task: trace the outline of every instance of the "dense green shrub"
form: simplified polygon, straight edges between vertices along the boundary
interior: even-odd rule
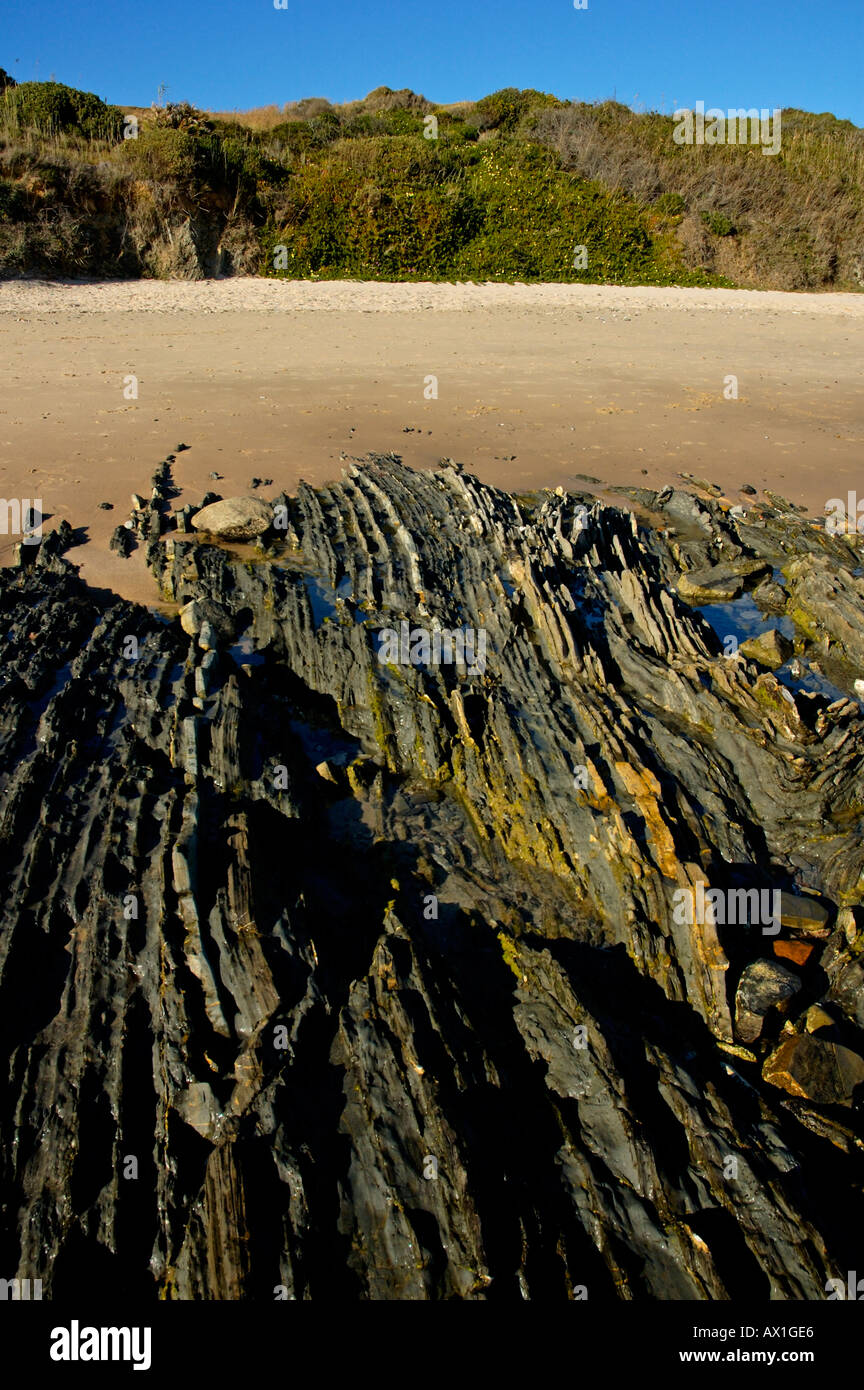
[[[338,114],[332,110],[327,110],[311,118],[307,124],[311,146],[324,147],[340,137],[341,131],[341,124]]]
[[[224,134],[221,129],[200,134],[188,129],[145,123],[140,127],[138,138],[128,142],[117,157],[129,163],[136,174],[158,183],[172,182],[187,188],[190,194],[197,195],[204,190],[252,198],[260,182],[276,188],[288,176],[284,165],[268,157],[260,144],[249,137],[248,132]]]
[[[476,103],[471,119],[483,129],[499,129],[509,133],[516,128],[529,111],[562,106],[561,102],[554,96],[531,89],[506,88],[483,98]]]
[[[381,113],[380,117],[382,133],[395,136],[399,135],[422,134],[424,129],[423,115],[409,110],[397,108]]]
[[[345,117],[341,125],[342,138],[359,139],[382,133],[378,119],[374,114],[363,112],[357,112]]]
[[[371,278],[610,280],[658,283],[674,278],[674,263],[656,251],[642,214],[632,201],[562,171],[554,155],[540,147],[508,142],[495,148],[403,137],[345,140],[332,145],[328,153],[293,170],[264,233],[264,271],[291,277],[312,275]],[[585,245],[589,262],[583,270],[573,264],[576,246]]]
[[[118,107],[108,105],[92,93],[83,92],[55,82],[27,82],[14,87],[7,87],[0,98],[3,114],[9,123],[22,130],[33,129],[48,135],[63,133],[74,133],[87,138],[114,141],[122,137],[124,114]]]
[[[538,147],[507,146],[487,151],[469,176],[468,186],[483,210],[483,232],[460,254],[457,273],[475,278],[558,280],[613,280],[651,278],[652,250],[650,237],[634,203],[561,171],[554,157]],[[586,247],[587,267],[577,270],[574,255],[577,245]]]
[[[735,233],[735,227],[731,220],[724,214],[716,211],[703,211],[701,215],[702,221],[711,233],[719,237],[729,236]]]
[[[277,151],[282,151],[288,160],[297,160],[313,147],[313,142],[308,121],[288,121],[278,124],[266,133],[265,140],[268,147]]]
[[[291,178],[278,210],[278,222],[268,227],[265,239],[266,268],[289,275],[348,275],[366,278],[430,278],[452,265],[457,252],[479,228],[479,212],[469,194],[458,186],[440,187],[429,166],[435,159],[403,149],[399,154],[391,148],[365,170],[344,157],[303,165]],[[275,246],[285,245],[288,263],[281,269],[274,264]],[[414,178],[406,177],[407,168],[413,169]]]
[[[137,139],[128,141],[122,151],[123,159],[128,160],[136,174],[160,182],[170,180],[188,183],[195,175],[200,159],[200,140],[193,134],[178,128],[164,127],[145,122],[140,128]]]

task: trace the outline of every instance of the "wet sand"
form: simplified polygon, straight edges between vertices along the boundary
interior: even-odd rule
[[[518,491],[560,486],[578,488],[584,474],[608,485],[663,486],[685,470],[718,483],[734,501],[742,484],[771,488],[821,515],[829,498],[864,491],[864,296],[586,286],[412,285],[234,280],[198,283],[131,282],[92,285],[0,284],[0,497],[41,498],[50,529],[63,516],[90,537],[68,555],[90,582],[147,602],[156,595],[140,552],[125,562],[107,550],[111,530],[127,518],[132,491],[148,495],[153,467],[182,440],[174,471],[182,501],[198,502],[208,488],[227,496],[248,492],[252,476],[274,479],[258,496],[338,477],[346,457],[393,450],[414,467],[432,467],[451,456],[485,481]],[[15,538],[0,534],[0,562],[11,561]],[[738,377],[738,400],[724,398],[727,376]],[[138,399],[123,398],[129,375],[137,377]]]

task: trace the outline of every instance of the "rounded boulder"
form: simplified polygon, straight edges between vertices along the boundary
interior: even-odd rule
[[[273,522],[273,511],[271,506],[261,499],[238,497],[212,503],[196,513],[191,519],[195,529],[226,540],[251,540],[267,531]]]

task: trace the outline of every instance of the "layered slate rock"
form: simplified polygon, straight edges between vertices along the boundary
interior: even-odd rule
[[[6,1074],[0,1100],[3,1267],[61,1297],[91,1278],[131,1297],[482,1300],[822,1298],[827,1278],[855,1265],[864,1167],[857,1097],[859,937],[833,910],[862,900],[861,769],[864,729],[857,704],[782,689],[773,675],[724,658],[714,632],[674,594],[680,554],[624,511],[564,494],[522,504],[451,467],[416,475],[393,458],[369,458],[336,484],[287,498],[286,540],[252,562],[168,528],[161,497],[134,520],[163,593],[188,613],[185,625],[88,589],[48,542],[28,569],[0,572],[5,658],[0,675],[0,1013]],[[777,1036],[743,1046],[732,1034],[736,989],[749,964],[771,952],[773,925],[690,920],[676,908],[697,887],[817,894],[828,915],[784,1016],[793,1046],[761,1074]],[[382,661],[381,631],[398,633],[483,631],[484,663]],[[807,1033],[805,1018],[829,981],[838,1032]]]
[[[788,567],[790,583],[790,610],[801,627],[816,635],[827,634],[860,670],[864,670],[864,633],[861,622],[861,609],[864,602],[864,577],[841,570],[825,555],[807,555],[794,560]]]
[[[757,583],[771,573],[771,566],[767,562],[754,559],[745,559],[717,565],[683,574],[678,582],[678,591],[681,597],[692,603],[708,603],[734,600],[750,585]]]

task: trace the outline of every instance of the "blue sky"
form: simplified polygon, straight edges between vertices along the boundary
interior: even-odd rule
[[[612,97],[637,108],[666,109],[699,101],[722,108],[792,106],[837,114],[864,126],[864,0],[789,0],[767,6],[759,0],[588,0],[588,9],[576,11],[572,0],[287,0],[287,9],[274,9],[273,0],[48,0],[1,0],[0,64],[19,80],[56,78],[122,105],[150,105],[163,83],[169,100],[188,100],[207,109],[243,109],[317,94],[338,102],[360,97],[376,86],[409,87],[440,103],[475,98],[505,86],[535,87],[565,98],[591,100]]]

